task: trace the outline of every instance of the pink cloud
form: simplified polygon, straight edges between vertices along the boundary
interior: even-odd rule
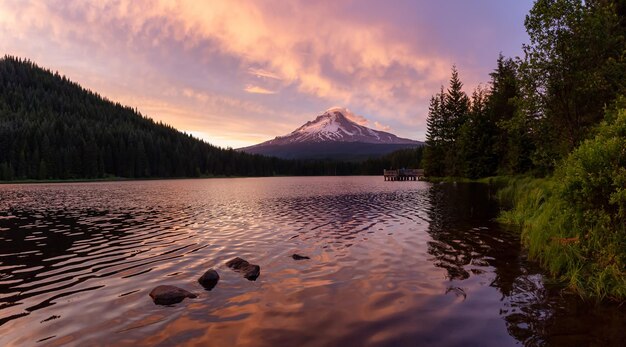
[[[246,87],[244,89],[246,92],[256,94],[275,94],[276,92],[259,86],[251,85],[246,85]]]
[[[115,0],[92,2],[73,0],[51,0],[43,2],[33,1],[0,2],[0,51],[30,58],[43,65],[60,71],[86,86],[122,102],[150,111],[148,115],[183,129],[219,136],[221,143],[228,144],[225,133],[232,137],[231,142],[256,141],[290,131],[325,109],[324,105],[337,104],[368,115],[377,129],[389,130],[391,123],[404,137],[423,138],[429,96],[448,80],[450,66],[456,61],[466,84],[471,89],[489,70],[464,69],[462,64],[471,59],[468,49],[457,56],[442,51],[456,43],[438,37],[444,34],[409,16],[415,9],[425,10],[436,5],[422,3],[390,5],[347,1],[326,2],[259,0],[242,0],[206,2],[191,0]],[[366,117],[354,116],[356,123],[368,125]],[[259,120],[272,125],[257,131]],[[262,96],[279,92],[280,98]],[[402,16],[408,16],[411,21],[399,22]],[[414,6],[411,11],[403,10],[402,6]]]
[[[360,115],[357,115],[353,113],[350,113],[346,115],[348,119],[349,119],[358,124],[364,126],[368,126],[369,122],[369,120],[364,117]]]
[[[376,129],[384,131],[391,131],[391,127],[387,125],[384,125],[380,123],[377,121],[375,121],[374,124],[376,128]]]

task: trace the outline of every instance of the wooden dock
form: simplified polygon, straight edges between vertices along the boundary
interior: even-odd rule
[[[396,170],[384,170],[384,181],[414,181],[421,180],[425,178],[423,169],[400,169]]]

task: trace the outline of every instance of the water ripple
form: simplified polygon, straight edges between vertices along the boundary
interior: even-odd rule
[[[497,209],[483,185],[432,185],[421,182],[383,182],[379,177],[309,178],[183,180],[167,181],[0,186],[0,345],[138,345],[272,345],[377,346],[414,345],[420,342],[435,345],[475,344],[500,346],[522,343],[531,345],[566,342],[570,333],[591,343],[621,341],[625,329],[622,308],[591,307],[544,284],[542,272],[525,258],[516,233],[503,229],[491,221]],[[174,284],[199,294],[198,298],[170,307],[155,306],[146,295],[157,284]],[[261,265],[261,277],[252,283],[226,267],[226,261],[238,255]],[[207,293],[195,281],[210,266],[220,271],[221,280],[215,289]],[[293,261],[292,253],[307,254],[311,260]],[[571,323],[570,329],[560,322],[559,316]],[[588,333],[582,338],[579,333],[582,325]]]

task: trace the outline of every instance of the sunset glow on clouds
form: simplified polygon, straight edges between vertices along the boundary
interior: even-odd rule
[[[429,97],[448,81],[451,66],[456,63],[468,91],[480,82],[486,82],[500,51],[507,56],[519,55],[525,39],[523,19],[531,4],[531,0],[429,1],[199,1],[187,0],[171,1],[123,0],[94,2],[67,0],[51,1],[0,0],[0,49],[2,53],[28,58],[42,66],[57,70],[71,79],[113,100],[138,108],[142,113],[219,145],[237,147],[257,143],[291,131],[331,106],[347,106],[359,117],[358,122],[374,128],[391,131],[402,137],[423,139]]]

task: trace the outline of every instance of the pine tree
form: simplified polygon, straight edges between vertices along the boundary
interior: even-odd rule
[[[442,176],[444,173],[443,150],[443,143],[444,137],[442,132],[443,130],[443,120],[444,112],[443,108],[445,104],[445,94],[442,86],[439,93],[431,97],[427,120],[426,147],[424,153],[423,165],[427,175],[432,176]]]
[[[442,110],[443,114],[441,128],[443,143],[445,170],[444,174],[447,176],[459,176],[461,173],[461,163],[462,159],[459,155],[459,151],[458,140],[460,136],[461,128],[468,118],[469,99],[462,89],[463,84],[460,80],[456,66],[452,66],[452,74],[446,94]]]
[[[500,54],[497,61],[496,69],[490,74],[491,80],[491,90],[488,100],[488,110],[491,120],[497,125],[498,129],[494,145],[494,151],[499,159],[497,173],[506,175],[523,173],[529,171],[532,166],[531,155],[534,147],[530,132],[530,121],[519,107],[521,95],[518,74],[518,65],[513,59],[505,58]]]
[[[472,93],[471,105],[468,113],[468,117],[461,129],[461,133],[459,139],[459,144],[463,177],[476,178],[485,177],[493,175],[496,171],[498,159],[494,151],[494,145],[498,129],[495,123],[489,116],[488,107],[488,100],[489,96],[487,91],[480,86]]]

